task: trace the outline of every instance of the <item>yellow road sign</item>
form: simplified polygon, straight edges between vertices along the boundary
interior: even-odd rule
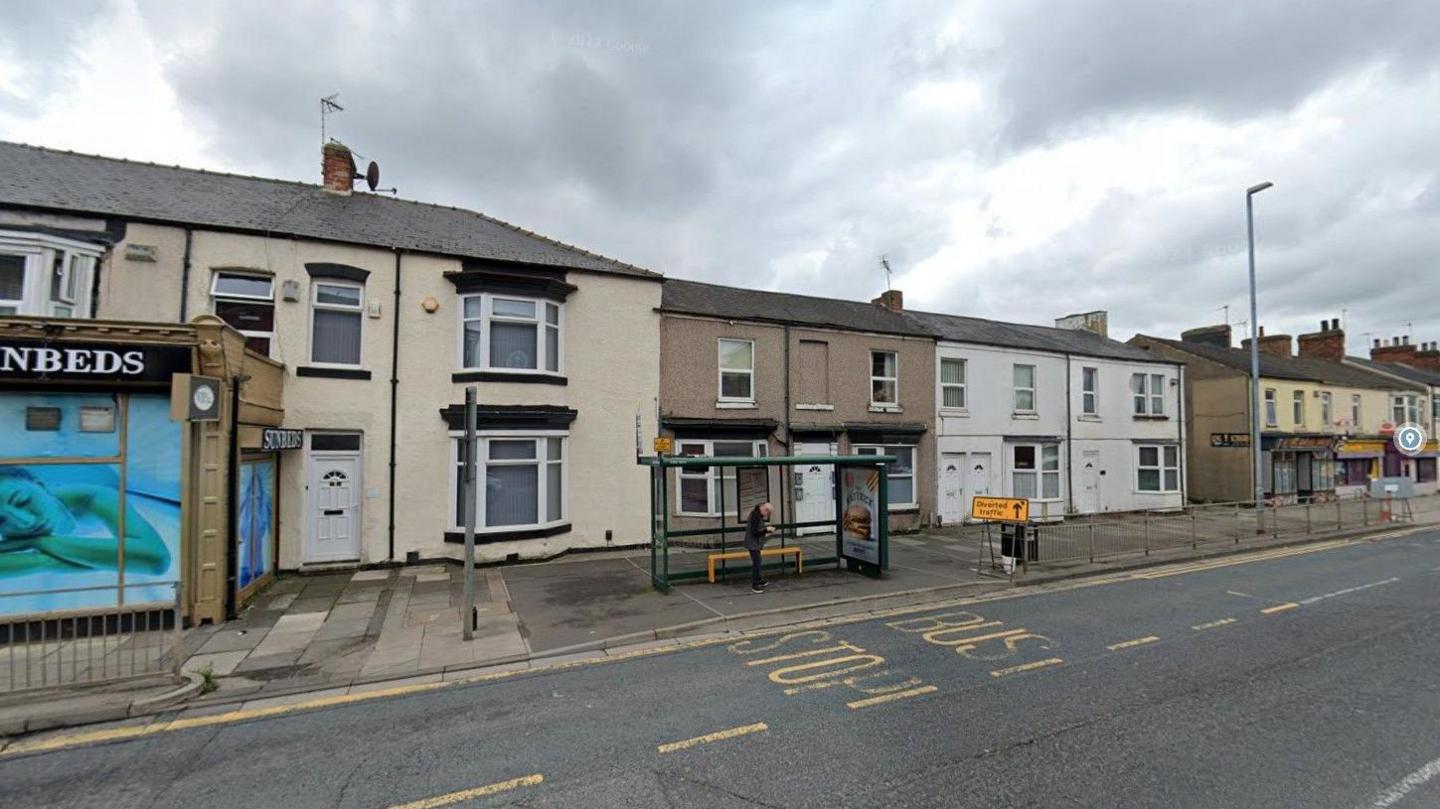
[[[1021,523],[1028,522],[1029,502],[1028,498],[1011,498],[984,496],[977,496],[973,499],[971,515],[973,519],[995,521]]]
[[[673,448],[673,439],[670,437],[662,436],[653,438],[653,450],[658,454],[668,454],[672,452]]]

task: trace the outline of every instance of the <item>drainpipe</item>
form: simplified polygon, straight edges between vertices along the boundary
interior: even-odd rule
[[[185,226],[185,243],[183,256],[180,294],[179,323],[187,323],[188,313],[188,291],[192,265],[192,252],[193,230],[190,226]]]
[[[1181,364],[1178,368],[1177,383],[1177,410],[1179,422],[1179,469],[1181,502],[1182,508],[1188,507],[1187,493],[1188,489],[1188,469],[1189,449],[1187,443],[1185,396],[1185,380],[1186,366]]]
[[[236,593],[239,534],[237,501],[239,493],[239,464],[240,455],[238,435],[241,384],[249,378],[237,373],[230,380],[231,387],[227,485],[229,492],[225,498],[226,506],[227,535],[224,606],[225,620],[233,620],[236,616]]]
[[[397,425],[398,390],[398,355],[400,331],[400,317],[401,283],[400,276],[402,252],[397,246],[394,250],[395,255],[392,318],[393,323],[392,338],[392,356],[390,386],[389,450],[388,473],[388,550],[387,559],[392,562],[395,557],[396,519]]]
[[[1071,514],[1075,514],[1075,503],[1073,493],[1073,456],[1072,445],[1073,413],[1071,367],[1072,356],[1066,353],[1066,397],[1066,429],[1065,440],[1067,503],[1067,511]]]
[[[791,431],[791,328],[788,323],[783,326],[784,343],[783,356],[783,371],[784,443],[788,455],[794,455],[793,437]],[[791,499],[792,513],[794,509],[793,497],[794,467],[787,465],[781,468],[782,485],[781,500],[781,519],[782,525],[786,520],[785,502]]]

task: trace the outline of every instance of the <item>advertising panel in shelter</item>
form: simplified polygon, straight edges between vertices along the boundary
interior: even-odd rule
[[[181,427],[169,418],[169,397],[149,395],[0,392],[0,566],[0,617],[173,601],[179,571],[181,515]]]
[[[877,565],[880,565],[879,539],[880,521],[882,517],[879,513],[879,470],[873,466],[844,467],[841,476],[842,483],[840,525],[843,556]]]

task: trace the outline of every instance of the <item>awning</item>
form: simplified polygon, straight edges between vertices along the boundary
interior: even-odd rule
[[[1365,459],[1382,458],[1385,453],[1385,449],[1389,442],[1385,441],[1363,440],[1342,440],[1336,449],[1337,458],[1346,459]]]

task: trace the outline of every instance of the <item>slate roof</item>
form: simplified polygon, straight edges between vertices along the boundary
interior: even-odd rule
[[[1004,322],[962,316],[911,311],[908,315],[940,339],[946,341],[1028,349],[1118,360],[1173,364],[1173,361],[1089,331],[1056,328],[1036,325]]]
[[[1325,383],[1344,386],[1388,390],[1408,387],[1404,383],[1353,365],[1311,358],[1297,357],[1284,358],[1268,354],[1262,351],[1259,356],[1261,377]],[[1248,374],[1250,370],[1251,355],[1248,349],[1181,341],[1140,335],[1140,336]]]
[[[1358,357],[1346,357],[1346,361],[1380,373],[1395,375],[1416,383],[1440,386],[1440,372],[1437,372],[1396,363],[1381,363]]]
[[[670,278],[662,286],[662,311],[740,320],[807,325],[908,336],[933,337],[929,331],[908,317],[890,311],[873,303],[744,289]]]
[[[74,153],[0,141],[0,206],[13,206],[298,237],[416,251],[464,258],[496,260],[658,279],[660,274],[559,242],[473,211],[360,192],[346,196],[329,193],[317,185],[189,169]]]

